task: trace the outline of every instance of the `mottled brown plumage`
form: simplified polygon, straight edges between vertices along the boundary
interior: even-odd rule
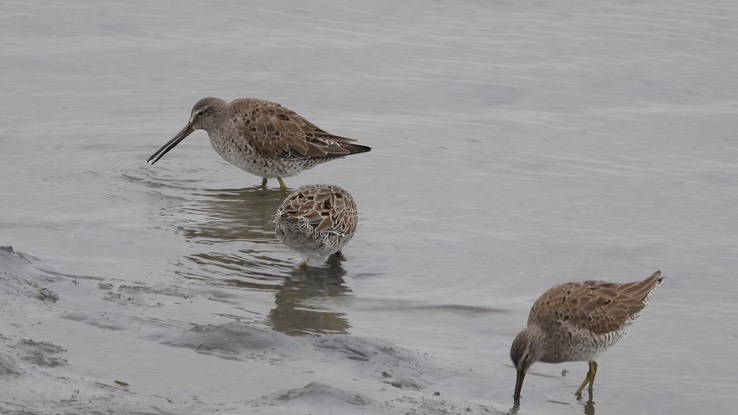
[[[264,100],[248,98],[237,99],[229,103],[218,98],[208,97],[201,100],[193,106],[190,119],[184,129],[149,158],[148,162],[153,164],[195,130],[203,129],[207,132],[213,147],[223,158],[238,167],[263,178],[262,186],[266,186],[267,178],[278,178],[281,188],[287,188],[281,178],[294,175],[321,163],[346,156],[370,151],[370,147],[356,144],[354,139],[331,134],[323,130],[293,111],[276,103]]]
[[[289,195],[278,209],[275,218],[275,234],[285,244],[300,253],[303,257],[300,265],[304,267],[309,259],[324,261],[328,256],[341,250],[353,236],[357,228],[358,222],[358,212],[355,202],[350,194],[340,187],[333,185],[309,185],[299,187]]]
[[[568,361],[589,361],[590,370],[577,391],[579,395],[587,383],[592,388],[597,369],[596,357],[626,335],[629,327],[640,314],[654,291],[663,279],[658,271],[643,281],[620,284],[602,281],[590,281],[566,283],[554,287],[545,292],[534,304],[529,314],[527,327],[518,334],[511,347],[511,357],[518,371],[514,399],[519,399],[524,377],[531,365],[536,361],[551,363],[558,363]]]

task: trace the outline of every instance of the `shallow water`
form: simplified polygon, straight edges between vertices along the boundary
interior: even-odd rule
[[[9,258],[0,263],[5,286],[0,304],[10,315],[1,325],[1,352],[30,369],[0,390],[0,409],[47,413],[113,407],[135,412],[157,407],[174,412],[355,413],[431,413],[511,409],[514,374],[507,352],[537,295],[558,282],[595,278],[622,282],[645,278],[658,268],[668,277],[626,339],[601,357],[593,403],[578,402],[572,394],[586,373],[586,364],[536,365],[525,383],[520,413],[726,413],[738,406],[738,343],[737,270],[738,127],[738,5],[728,1],[464,2],[245,2],[66,2],[4,2],[0,15],[1,131],[0,136],[0,245],[11,245],[30,261],[18,269]],[[269,190],[254,189],[261,180],[226,163],[212,150],[204,132],[196,132],[152,167],[144,161],[185,124],[192,104],[208,94],[229,99],[248,95],[280,102],[329,131],[374,147],[371,153],[331,162],[286,180],[289,186],[331,182],[351,191],[360,209],[360,229],[340,259],[302,273],[294,268],[294,254],[275,240],[271,220],[284,195],[273,182]],[[43,367],[10,351],[39,348],[23,338],[59,346],[68,365]],[[379,352],[361,365],[350,352],[331,354],[321,342],[336,335],[342,345],[328,350],[397,350],[406,366]],[[51,289],[60,301],[22,301],[22,279]],[[233,334],[233,343],[197,349],[202,326]],[[97,385],[117,379],[127,382],[137,401],[109,391],[104,400]],[[99,406],[76,406],[74,392],[98,398]],[[70,398],[59,384],[38,382],[40,377],[67,379]],[[311,384],[301,396],[278,400],[283,392]],[[272,350],[248,341],[266,335]],[[49,393],[47,401],[37,402],[32,392]]]

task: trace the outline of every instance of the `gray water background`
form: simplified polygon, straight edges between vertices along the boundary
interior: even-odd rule
[[[667,278],[627,338],[602,356],[595,391],[597,413],[728,413],[738,408],[738,279],[738,166],[738,3],[731,1],[577,1],[359,2],[241,1],[73,2],[3,2],[0,17],[0,243],[38,258],[44,269],[82,280],[89,278],[117,285],[180,286],[200,296],[143,313],[165,325],[214,324],[236,321],[297,336],[348,333],[420,350],[467,371],[464,377],[440,379],[427,390],[500,409],[510,408],[514,374],[508,355],[510,342],[525,323],[531,303],[549,286],[570,280],[601,279],[622,282],[645,278],[659,268]],[[204,132],[195,133],[153,167],[144,161],[184,125],[197,99],[210,95],[224,98],[257,97],[280,102],[329,131],[373,147],[373,152],[335,161],[286,180],[289,186],[330,182],[348,189],[358,202],[361,224],[341,263],[320,267],[318,279],[294,271],[294,255],[273,237],[271,219],[284,194],[253,189],[261,180],[227,164],[212,150]],[[43,329],[47,338],[63,345],[79,376],[124,379],[152,394],[230,402],[305,384],[324,362],[305,361],[306,372],[298,375],[268,361],[240,365],[178,349],[170,355],[134,336],[94,334],[84,322],[66,318]],[[571,395],[587,371],[584,362],[535,366],[525,385],[521,413],[575,414],[594,410]],[[61,291],[84,314],[105,315],[105,308],[86,308],[95,292]]]

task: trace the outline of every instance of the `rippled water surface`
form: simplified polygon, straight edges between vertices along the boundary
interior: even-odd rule
[[[577,401],[572,394],[585,375],[586,363],[536,364],[524,387],[520,414],[728,413],[738,407],[738,309],[736,305],[738,257],[738,3],[730,1],[671,1],[272,2],[240,1],[74,2],[4,2],[0,16],[0,200],[0,245],[10,245],[46,276],[60,300],[45,308],[24,301],[1,324],[4,353],[27,337],[61,346],[68,365],[51,368],[36,364],[42,374],[106,384],[122,379],[137,396],[165,397],[192,411],[283,413],[429,413],[510,410],[515,376],[509,357],[510,342],[524,325],[532,302],[549,286],[570,280],[601,279],[622,282],[645,278],[659,268],[667,278],[625,340],[601,356],[594,401]],[[285,195],[272,181],[268,190],[256,189],[261,180],[228,164],[213,151],[204,132],[196,132],[152,167],[145,160],[183,127],[197,99],[210,95],[224,98],[257,97],[280,102],[332,133],[352,137],[373,148],[372,152],[331,162],[285,180],[290,187],[313,183],[337,184],[352,192],[360,209],[360,229],[340,257],[304,272],[295,268],[295,255],[274,238],[272,218]],[[271,407],[269,395],[311,384],[306,393],[337,397],[316,383],[349,391],[385,404],[316,407],[311,400]],[[73,406],[62,398],[39,404],[22,394],[22,379],[10,391],[0,388],[0,409],[60,413]],[[390,348],[414,352],[418,362],[401,354],[386,357],[386,370],[347,364]],[[242,340],[223,348],[196,343],[201,328]],[[326,355],[340,335],[370,341]],[[0,300],[7,310],[16,291],[5,289]],[[24,275],[5,260],[4,275]],[[406,364],[405,378],[391,371]]]

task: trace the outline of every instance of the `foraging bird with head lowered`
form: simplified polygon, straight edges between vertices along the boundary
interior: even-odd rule
[[[598,355],[606,350],[627,334],[628,328],[638,317],[656,288],[662,281],[661,272],[657,271],[651,276],[642,281],[620,284],[602,281],[590,281],[566,283],[551,288],[538,298],[530,310],[527,326],[516,337],[511,345],[510,355],[517,372],[514,394],[514,399],[519,400],[525,375],[534,362],[559,363],[569,361],[589,361],[589,370],[584,380],[576,392],[578,396],[587,385],[592,390],[598,366],[596,359]]]
[[[299,266],[304,269],[307,265],[308,260],[323,261],[329,256],[338,252],[349,242],[355,233],[358,225],[358,213],[356,204],[350,193],[338,186],[332,185],[308,185],[302,186],[290,193],[278,209],[275,218],[275,233],[278,239],[301,255]]]

